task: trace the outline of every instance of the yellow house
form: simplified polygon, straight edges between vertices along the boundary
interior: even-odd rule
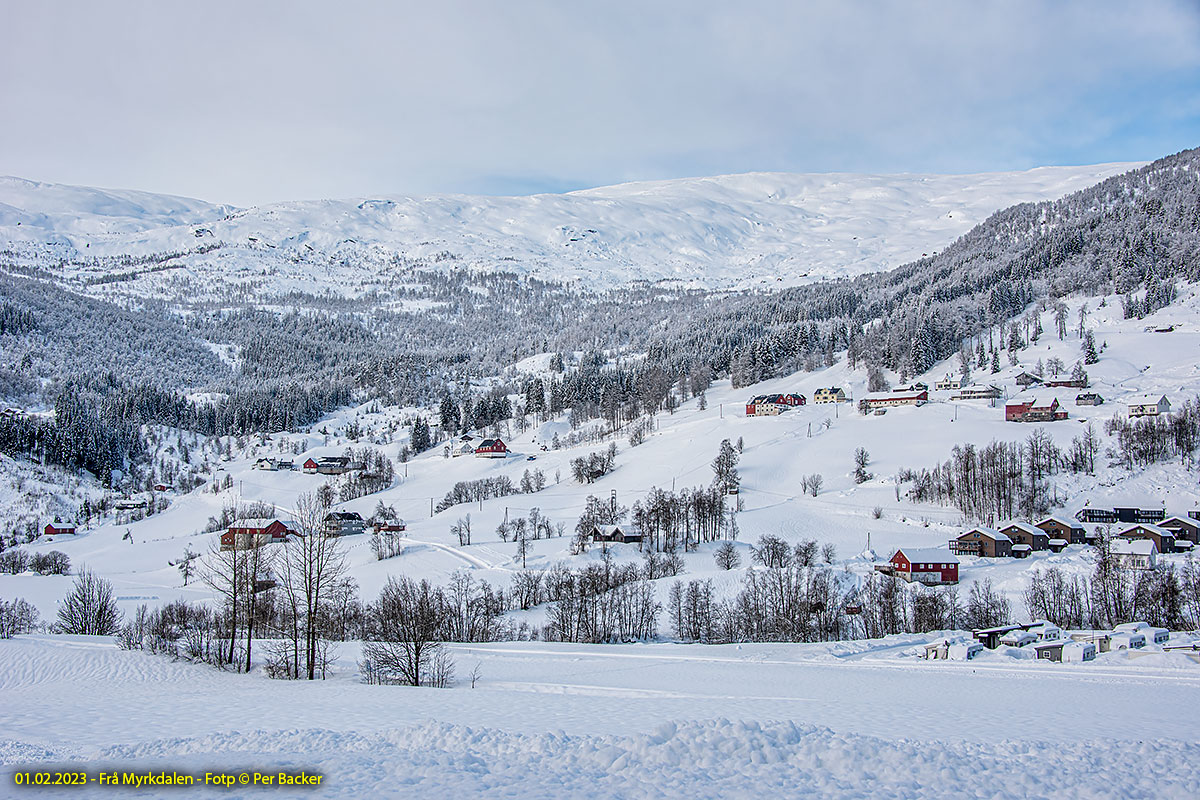
[[[813,403],[838,403],[846,401],[846,396],[843,390],[837,387],[820,388],[815,391],[813,398]]]

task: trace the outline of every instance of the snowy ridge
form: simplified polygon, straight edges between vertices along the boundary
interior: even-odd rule
[[[276,265],[282,277],[298,274],[297,260],[324,266],[306,280],[335,288],[374,272],[390,258],[455,260],[462,266],[511,271],[540,278],[603,287],[651,280],[698,288],[735,288],[788,285],[889,269],[942,248],[999,209],[1019,203],[1058,198],[1140,165],[1118,163],[1079,167],[1044,167],[1026,171],[961,175],[889,175],[757,173],[619,185],[564,194],[520,197],[434,196],[288,202],[242,210],[166,196],[35,183],[15,178],[0,178],[0,241],[15,249],[48,248],[54,259],[186,252],[217,245],[240,254],[236,259],[192,256],[181,263],[203,275],[248,263],[267,272]],[[347,261],[371,261],[364,274]]]

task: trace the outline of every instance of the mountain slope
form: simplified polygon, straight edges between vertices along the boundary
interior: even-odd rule
[[[279,284],[278,290],[349,284],[374,271],[389,258],[454,260],[467,267],[499,268],[544,279],[582,281],[602,288],[646,279],[708,289],[788,285],[889,269],[943,247],[997,210],[1018,203],[1056,198],[1137,166],[1129,163],[968,175],[750,174],[627,184],[563,194],[520,197],[441,196],[290,202],[242,210],[165,196],[34,183],[14,178],[0,178],[0,240],[17,253],[60,259],[119,257],[220,249],[246,258],[192,257],[186,263],[204,273],[234,270],[246,263],[268,270],[276,265],[281,279],[299,274],[301,286]],[[294,267],[305,261],[335,268],[315,275]]]

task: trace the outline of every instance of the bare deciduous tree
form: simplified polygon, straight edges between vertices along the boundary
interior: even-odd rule
[[[84,569],[79,574],[70,593],[59,605],[56,629],[60,633],[90,635],[110,635],[116,632],[119,624],[120,616],[112,590],[112,584],[89,570]]]

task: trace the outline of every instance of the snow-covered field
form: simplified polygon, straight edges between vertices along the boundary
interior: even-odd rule
[[[26,246],[51,246],[49,260],[186,252],[220,243],[225,250],[173,260],[167,273],[150,275],[140,291],[156,293],[155,282],[185,275],[204,285],[254,278],[268,292],[336,290],[354,294],[378,282],[390,257],[455,259],[460,266],[503,270],[598,288],[645,280],[708,288],[775,287],[888,269],[942,248],[998,210],[1018,203],[1054,199],[1140,165],[1120,163],[1077,167],[1046,167],[1020,172],[961,175],[888,175],[760,173],[628,184],[563,194],[522,197],[435,196],[289,202],[243,210],[169,196],[38,183],[17,178],[0,178],[0,238],[16,251]],[[62,277],[96,277],[81,265],[74,265]]]
[[[87,764],[89,770],[317,772],[324,774],[320,797],[390,797],[418,793],[432,797],[744,797],[766,791],[788,796],[816,794],[862,797],[1191,797],[1200,774],[1200,728],[1190,712],[1200,700],[1200,667],[1180,655],[1107,656],[1092,665],[1050,665],[993,653],[968,663],[916,661],[908,652],[930,637],[899,636],[839,651],[839,645],[652,645],[598,646],[510,643],[454,647],[461,673],[479,664],[481,677],[473,690],[464,679],[451,689],[366,686],[353,678],[354,645],[344,645],[335,678],[314,684],[271,681],[119,650],[106,641],[36,636],[0,643],[0,761],[11,767]],[[263,788],[179,791],[235,797],[261,796]],[[45,796],[103,795],[110,789],[39,790]],[[296,797],[318,790],[275,790]]]

